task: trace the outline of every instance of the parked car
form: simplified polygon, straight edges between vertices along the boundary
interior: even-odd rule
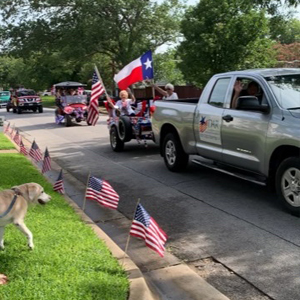
[[[30,89],[23,89],[17,91],[11,96],[11,100],[8,103],[6,107],[8,113],[9,112],[11,108],[15,114],[16,112],[20,115],[23,111],[27,110],[35,112],[38,111],[39,113],[43,113],[43,109],[42,102],[41,98],[37,95],[35,91]]]
[[[8,102],[9,102],[11,95],[10,91],[0,91],[0,107],[6,107]]]
[[[42,92],[42,96],[51,96],[51,94],[52,96],[51,91],[45,90]]]
[[[152,121],[154,139],[160,146],[160,152],[164,159],[167,168],[171,171],[181,171],[186,167],[189,161],[189,155],[198,155],[198,159],[193,159],[194,163],[262,185],[268,185],[276,189],[278,197],[291,213],[300,214],[300,73],[300,69],[260,69],[256,70],[229,72],[213,76],[207,84],[197,102],[180,100],[171,101],[156,101],[156,108]],[[257,86],[257,91],[255,95],[250,94],[250,88],[254,82]],[[236,97],[237,83],[241,83],[240,96]],[[246,96],[243,92],[247,92]]]

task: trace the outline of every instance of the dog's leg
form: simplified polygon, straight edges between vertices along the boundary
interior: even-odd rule
[[[0,249],[4,249],[4,238],[3,240],[4,232],[4,228],[6,227],[0,227]]]
[[[31,232],[27,227],[23,221],[20,221],[13,223],[27,236],[28,240],[28,245],[30,249],[33,249],[34,247],[33,240],[33,236]]]

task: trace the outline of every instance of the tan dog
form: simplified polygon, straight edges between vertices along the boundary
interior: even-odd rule
[[[31,232],[24,223],[24,219],[27,212],[28,204],[34,204],[38,203],[43,204],[50,201],[51,197],[45,193],[43,187],[36,183],[27,183],[19,186],[15,186],[10,190],[4,190],[0,192],[0,248],[4,250],[4,241],[3,237],[4,233],[4,229],[7,224],[12,223],[16,225],[28,238],[28,245],[30,249],[34,249],[33,237]]]

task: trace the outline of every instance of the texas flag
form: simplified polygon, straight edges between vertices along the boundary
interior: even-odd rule
[[[147,51],[147,52],[137,59],[133,61],[127,65],[117,74],[114,77],[115,82],[118,84],[119,89],[123,90],[125,89],[132,84],[146,79],[152,79],[153,77],[153,68],[152,53],[151,51]]]

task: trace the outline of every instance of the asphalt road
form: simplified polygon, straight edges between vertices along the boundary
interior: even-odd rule
[[[169,236],[167,246],[169,251],[188,262],[193,262],[211,258],[217,261],[270,298],[281,300],[296,300],[300,298],[300,219],[289,214],[276,202],[276,195],[269,192],[266,188],[195,165],[191,163],[185,173],[172,173],[167,170],[155,144],[149,142],[147,148],[139,146],[135,140],[125,145],[125,152],[115,153],[110,148],[105,116],[101,116],[96,127],[92,127],[82,124],[70,127],[55,124],[53,110],[45,109],[43,114],[33,113],[24,113],[20,115],[8,113],[1,109],[0,114],[21,130],[22,134],[30,140],[35,139],[42,150],[47,146],[53,159],[82,182],[86,182],[89,173],[108,180],[121,196],[119,209],[126,217],[131,218],[138,198],[140,198],[143,205]],[[221,275],[214,274],[216,282],[222,280]],[[254,299],[245,295],[235,299]]]

